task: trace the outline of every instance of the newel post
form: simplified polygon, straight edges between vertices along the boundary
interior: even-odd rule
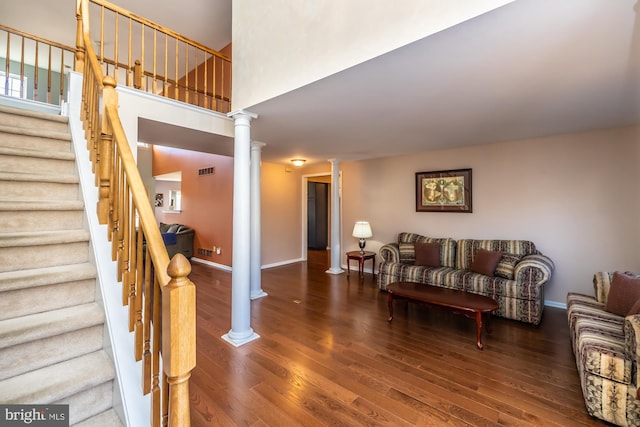
[[[187,278],[191,271],[191,266],[185,257],[181,254],[176,254],[168,265],[167,273],[171,278],[168,285],[162,289],[162,354],[164,370],[169,386],[169,427],[190,426],[189,378],[196,361],[196,294],[195,285]]]
[[[98,220],[100,224],[107,224],[109,219],[110,205],[110,195],[112,183],[114,142],[112,126],[107,116],[106,111],[106,106],[115,106],[117,109],[118,101],[118,96],[115,89],[117,84],[114,78],[110,76],[106,76],[103,80],[102,102],[100,126],[100,143],[98,144],[96,156],[96,167],[99,190],[99,197],[97,209]]]
[[[75,61],[75,65],[74,70],[81,73],[84,71],[85,51],[84,39],[83,34],[83,19],[81,11],[81,2],[84,0],[77,0],[76,11],[77,26],[76,35],[76,44]]]

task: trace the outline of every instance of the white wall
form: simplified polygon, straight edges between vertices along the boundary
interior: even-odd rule
[[[369,0],[330,1],[306,0],[281,0],[259,1],[235,0],[233,4],[233,53],[232,86],[234,110],[246,108],[375,57],[509,3],[514,0],[458,0],[454,2],[442,0],[397,0],[393,2],[373,2]]]
[[[557,266],[552,279],[545,287],[545,300],[564,304],[568,290],[592,294],[592,276],[595,271],[629,270],[640,271],[640,194],[637,189],[640,176],[640,126],[535,139],[429,152],[414,155],[343,164],[343,247],[345,251],[357,248],[357,240],[349,236],[355,220],[365,219],[371,222],[374,234],[366,246],[374,250],[384,243],[395,241],[398,232],[407,231],[438,237],[492,239],[528,239],[533,241],[539,250],[553,259]],[[415,211],[415,172],[460,168],[473,168],[473,213],[428,213]]]

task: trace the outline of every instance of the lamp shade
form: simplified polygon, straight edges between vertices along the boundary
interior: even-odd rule
[[[352,235],[357,238],[363,239],[364,238],[369,238],[373,236],[371,227],[369,223],[365,221],[359,221],[355,223],[355,224]]]

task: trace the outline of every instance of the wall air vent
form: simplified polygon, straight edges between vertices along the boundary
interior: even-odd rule
[[[213,166],[210,167],[202,168],[198,170],[198,175],[201,176],[207,175],[211,175],[215,174],[215,167]]]

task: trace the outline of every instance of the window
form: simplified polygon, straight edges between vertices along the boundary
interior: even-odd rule
[[[27,77],[25,76],[21,81],[20,76],[13,74],[9,74],[8,80],[4,72],[0,72],[0,94],[19,98],[26,99]]]

